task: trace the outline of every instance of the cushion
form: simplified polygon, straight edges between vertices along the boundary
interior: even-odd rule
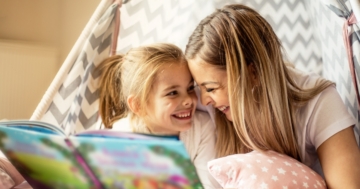
[[[301,188],[308,189],[312,188],[321,189],[326,189],[326,185],[324,179],[318,174],[307,166],[301,163],[295,159],[285,155],[272,151],[261,152],[259,151],[253,151],[246,154],[236,154],[216,159],[208,162],[208,168],[211,174],[219,183],[224,188],[248,188],[270,189],[274,188],[279,189]]]

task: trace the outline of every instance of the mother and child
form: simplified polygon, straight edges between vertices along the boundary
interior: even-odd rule
[[[104,125],[108,128],[125,131],[178,135],[185,145],[203,183],[205,188],[220,188],[219,184],[207,172],[207,162],[215,158],[234,154],[247,153],[255,150],[264,151],[271,150],[290,156],[315,170],[324,177],[328,188],[360,188],[360,152],[355,139],[353,128],[356,122],[348,112],[337,91],[334,83],[318,76],[302,72],[284,62],[281,43],[268,22],[255,11],[245,5],[233,4],[217,10],[202,20],[190,37],[184,54],[179,48],[171,44],[159,43],[131,49],[124,55],[117,55],[110,57],[101,63],[99,68],[102,72],[100,83],[100,114]],[[213,121],[208,113],[197,110],[199,106],[195,89],[199,89],[200,93],[198,97],[202,105],[209,107],[214,116]]]

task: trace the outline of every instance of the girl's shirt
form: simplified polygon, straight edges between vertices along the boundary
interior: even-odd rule
[[[215,127],[208,114],[208,113],[200,111],[195,111],[192,127],[188,130],[180,133],[179,138],[184,144],[189,154],[191,160],[195,166],[200,179],[205,189],[221,188],[220,186],[210,174],[207,167],[207,162],[215,158]],[[113,130],[128,132],[133,132],[133,129],[131,127],[129,118],[123,118],[116,122],[113,126]],[[150,133],[150,131],[144,128],[144,132]]]

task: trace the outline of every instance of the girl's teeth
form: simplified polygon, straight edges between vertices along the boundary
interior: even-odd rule
[[[178,117],[189,117],[190,115],[190,113],[185,113],[187,114],[181,114],[175,115]]]

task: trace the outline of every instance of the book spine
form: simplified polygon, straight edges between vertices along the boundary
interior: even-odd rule
[[[65,139],[66,144],[71,148],[77,161],[84,170],[86,173],[90,178],[93,182],[97,189],[104,189],[104,188],[101,182],[100,182],[92,171],[91,169],[84,159],[76,149],[73,145],[69,139]]]

